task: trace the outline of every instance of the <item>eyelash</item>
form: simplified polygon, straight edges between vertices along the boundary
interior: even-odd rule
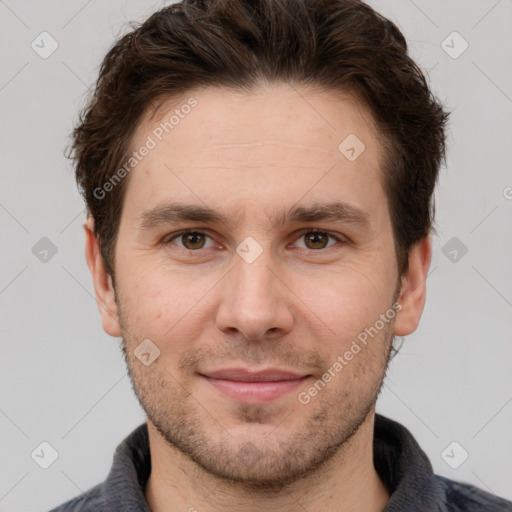
[[[333,234],[328,231],[322,230],[315,228],[308,228],[310,229],[305,229],[299,232],[296,241],[307,234],[321,234],[326,235],[342,245],[347,243],[347,240],[339,236]],[[171,244],[176,239],[187,234],[200,234],[210,238],[213,238],[205,232],[197,229],[187,229],[173,234],[163,239],[162,244],[167,245]],[[320,249],[299,248],[308,253],[315,253],[324,252],[336,246],[336,244]],[[204,249],[198,249],[194,250],[185,248],[178,245],[179,248],[191,253],[199,252]]]

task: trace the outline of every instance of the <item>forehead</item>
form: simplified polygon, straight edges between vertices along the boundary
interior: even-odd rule
[[[228,151],[234,158],[239,153],[246,157],[245,144],[255,149],[274,137],[274,146],[282,147],[291,158],[294,148],[339,156],[339,144],[349,135],[356,135],[366,147],[380,154],[379,134],[369,110],[353,94],[301,87],[289,84],[279,83],[255,88],[250,92],[214,87],[192,89],[178,96],[170,97],[160,97],[153,101],[140,120],[132,138],[131,150],[135,152],[148,134],[159,144],[163,143],[172,146],[173,139],[177,142],[190,141],[198,151],[219,149]],[[196,153],[186,155],[182,152],[175,152],[173,158],[193,158]],[[264,151],[269,152],[268,146]]]
[[[138,125],[132,138],[131,151],[138,151],[146,145],[152,148],[130,174],[125,202],[136,202],[139,209],[147,209],[148,203],[155,205],[178,194],[213,201],[213,193],[224,195],[226,204],[233,203],[234,190],[242,204],[245,199],[254,201],[254,193],[275,200],[295,203],[309,193],[313,202],[322,199],[313,195],[332,192],[342,184],[348,192],[363,194],[376,186],[381,191],[379,175],[383,152],[371,115],[353,96],[329,91],[317,91],[284,84],[261,87],[249,92],[212,88],[190,90],[178,97],[158,100],[159,110],[148,109]]]

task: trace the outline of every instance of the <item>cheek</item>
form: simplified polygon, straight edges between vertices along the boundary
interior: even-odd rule
[[[294,329],[302,328],[315,338],[322,338],[322,346],[329,352],[340,350],[367,327],[371,326],[389,306],[392,297],[391,272],[384,272],[382,266],[386,262],[370,260],[373,252],[344,259],[342,264],[305,269],[281,268],[280,277],[289,286],[279,290],[283,306],[291,309],[295,318]],[[162,268],[159,264],[145,265],[143,261],[133,259],[133,265],[124,267],[122,282],[127,284],[123,289],[123,303],[130,332],[134,342],[148,338],[155,342],[163,352],[170,350],[175,356],[189,350],[208,328],[214,329],[215,324],[215,312],[223,300],[222,283],[218,283],[220,275],[214,272],[204,273],[199,276],[190,271],[186,272]]]
[[[130,290],[124,289],[124,306],[131,328],[131,334],[138,339],[148,338],[155,342],[164,353],[170,347],[174,353],[180,352],[182,347],[190,346],[190,340],[195,339],[204,328],[204,318],[198,320],[198,316],[207,304],[206,292],[208,287],[203,291],[196,286],[191,286],[190,278],[175,272],[171,275],[155,270],[145,272],[144,278],[132,280],[133,284]]]
[[[317,324],[323,324],[327,329],[328,337],[333,340],[333,344],[339,344],[341,340],[354,337],[367,327],[374,324],[379,315],[385,312],[390,306],[392,291],[388,282],[382,279],[382,275],[377,272],[363,270],[355,266],[347,266],[330,272],[325,276],[319,276],[297,279],[292,289],[303,301],[305,305],[300,306],[300,311]]]

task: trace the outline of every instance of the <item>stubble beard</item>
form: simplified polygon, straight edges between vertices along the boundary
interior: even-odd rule
[[[208,475],[249,493],[276,493],[299,480],[321,474],[321,468],[334,462],[342,463],[351,441],[364,423],[368,420],[380,393],[390,360],[393,338],[391,321],[373,343],[383,343],[386,347],[383,364],[373,370],[363,364],[357,369],[353,368],[356,384],[363,379],[372,379],[373,387],[360,392],[348,389],[325,388],[315,400],[307,405],[300,405],[292,400],[291,410],[279,409],[281,418],[277,421],[271,414],[276,411],[272,405],[249,405],[235,404],[231,410],[233,419],[251,426],[267,422],[278,424],[269,435],[257,437],[251,436],[244,439],[234,438],[221,423],[215,421],[216,411],[208,409],[208,404],[200,403],[187,388],[188,384],[178,382],[165,367],[154,363],[149,367],[143,367],[140,362],[132,353],[138,342],[129,337],[119,308],[122,333],[122,350],[134,392],[149,421],[173,451],[177,450],[194,462]],[[289,432],[285,430],[286,420],[293,416],[293,407],[310,408],[307,418]]]

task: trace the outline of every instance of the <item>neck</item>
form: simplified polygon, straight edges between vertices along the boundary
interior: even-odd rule
[[[249,491],[241,485],[221,480],[205,471],[175,447],[167,444],[148,419],[148,426],[152,471],[146,486],[145,495],[152,512],[173,512],[177,510],[196,512],[217,512],[233,509],[243,512],[260,512],[264,511],[287,512],[296,511],[298,507],[305,512],[332,510],[343,512],[352,512],[364,510],[368,512],[381,512],[389,499],[389,494],[376,472],[373,462],[373,433],[375,414],[373,409],[353,437],[343,445],[334,457],[320,467],[316,472],[277,491]]]

